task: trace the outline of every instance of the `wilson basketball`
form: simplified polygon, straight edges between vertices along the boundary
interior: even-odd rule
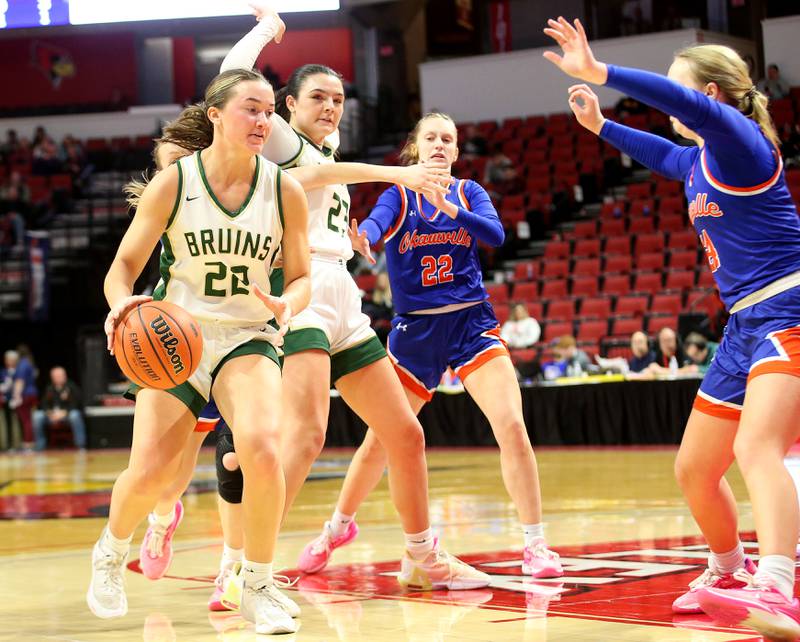
[[[165,301],[152,301],[141,304],[129,312],[116,328],[114,349],[118,364],[125,375],[134,383],[142,387],[161,389],[173,388],[186,381],[196,369],[202,356],[203,342],[198,324],[188,312],[179,306]]]

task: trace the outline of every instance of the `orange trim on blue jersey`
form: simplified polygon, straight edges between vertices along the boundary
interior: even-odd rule
[[[693,404],[693,409],[710,416],[722,419],[738,421],[741,415],[741,409],[719,403],[715,403],[697,395]]]
[[[396,185],[401,197],[401,210],[396,220],[394,225],[384,236],[384,242],[390,240],[402,226],[405,220],[407,214],[408,204],[405,188],[399,185]]]
[[[197,421],[193,431],[199,433],[210,432],[214,431],[220,419],[202,418],[202,417],[197,419]]]
[[[426,221],[431,222],[435,220],[441,211],[438,207],[430,217],[426,216],[423,211],[423,207],[420,193],[416,192],[416,198],[418,210],[418,214]]]
[[[748,377],[748,382],[759,375],[775,373],[787,374],[800,377],[800,326],[797,326],[769,333],[766,338],[772,341],[778,355],[761,359],[752,365]]]
[[[428,403],[432,399],[434,391],[426,388],[424,384],[420,381],[410,372],[400,365],[397,359],[391,352],[387,341],[387,354],[403,386]]]
[[[471,207],[469,202],[465,194],[465,185],[466,181],[462,179],[459,182],[458,191],[458,195],[464,209],[471,211]]]
[[[773,149],[773,155],[778,160],[777,168],[773,176],[766,181],[758,185],[750,187],[738,187],[726,185],[712,176],[708,168],[706,161],[706,150],[704,146],[700,156],[701,165],[703,173],[706,178],[715,188],[724,193],[740,196],[749,196],[763,193],[773,186],[778,180],[783,169],[783,162],[780,154]]]

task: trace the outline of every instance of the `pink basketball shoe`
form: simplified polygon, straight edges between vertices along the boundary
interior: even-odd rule
[[[734,573],[734,577],[745,584],[744,588],[732,589],[706,588],[698,591],[698,601],[703,611],[717,623],[726,626],[744,626],[754,629],[766,639],[776,642],[792,642],[800,638],[800,602],[796,599],[789,600],[777,589],[773,581],[768,577],[755,577],[746,571],[740,570]]]
[[[173,553],[171,542],[174,534],[183,517],[184,512],[182,504],[179,500],[175,506],[175,517],[169,526],[164,527],[154,521],[152,514],[148,517],[150,522],[140,549],[140,566],[145,577],[152,580],[157,580],[165,575],[172,561]]]
[[[703,589],[713,588],[718,589],[730,589],[741,588],[745,586],[744,582],[735,578],[733,573],[718,575],[708,567],[704,572],[689,584],[689,590],[674,600],[672,607],[673,612],[679,614],[694,614],[703,612],[697,598],[698,592]],[[756,566],[749,558],[745,558],[744,570],[751,574],[756,574]]]
[[[523,557],[522,573],[536,578],[549,578],[562,577],[564,573],[557,553],[548,549],[543,538],[537,538],[530,546],[526,546],[524,550]]]
[[[322,533],[305,547],[300,556],[298,563],[298,570],[310,574],[316,573],[324,569],[328,562],[332,553],[335,549],[348,544],[356,538],[359,529],[354,521],[350,521],[344,534],[338,537],[333,536],[330,529],[330,522],[325,523]]]

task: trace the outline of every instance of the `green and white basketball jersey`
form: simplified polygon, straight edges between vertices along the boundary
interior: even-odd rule
[[[273,318],[272,314],[251,291],[252,284],[257,284],[266,292],[270,292],[269,273],[283,237],[283,217],[280,192],[281,170],[274,164],[256,155],[256,169],[250,191],[241,207],[235,212],[227,211],[213,193],[205,174],[199,152],[178,161],[179,187],[174,208],[163,236],[160,263],[161,279],[154,293],[154,299],[173,302],[186,309],[199,321],[241,326],[261,324]]]
[[[348,260],[354,255],[347,231],[349,224],[350,197],[346,185],[336,184],[306,192],[308,203],[309,233],[309,243],[314,259],[314,253],[333,255]],[[298,133],[303,144],[296,158],[281,166],[285,169],[297,166],[308,166],[334,163],[334,149],[326,142],[321,149],[304,136]]]

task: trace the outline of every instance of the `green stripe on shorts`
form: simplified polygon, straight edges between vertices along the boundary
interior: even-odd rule
[[[242,356],[253,355],[259,355],[267,357],[276,363],[280,369],[281,362],[276,349],[271,343],[262,340],[253,339],[241,345],[239,345],[221,359],[211,374],[212,386],[213,388],[213,382],[223,365],[232,359]]]
[[[314,327],[307,327],[288,332],[284,337],[283,353],[286,356],[309,350],[316,349],[329,353],[330,351],[330,344],[325,332],[318,328]]]
[[[202,410],[208,402],[188,381],[165,391],[183,402],[196,418],[198,418]],[[123,395],[126,399],[135,400],[137,393],[143,388],[132,382]]]
[[[339,378],[356,371],[387,356],[386,351],[377,336],[373,336],[361,343],[331,355],[331,381],[336,382]]]

